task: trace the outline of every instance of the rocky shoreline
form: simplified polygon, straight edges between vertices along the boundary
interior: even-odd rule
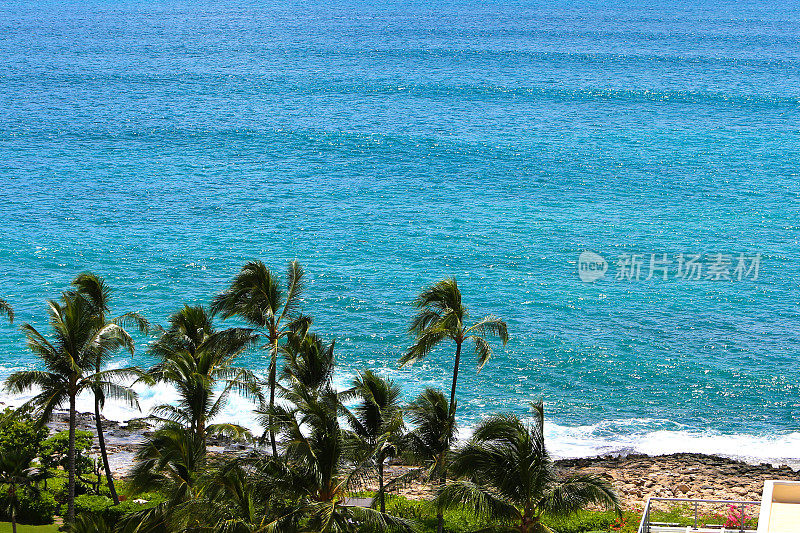
[[[730,458],[692,453],[677,453],[669,455],[653,456],[632,454],[556,460],[564,475],[577,474],[590,474],[604,477],[611,481],[618,492],[624,508],[631,510],[641,509],[649,497],[691,498],[759,501],[764,481],[768,479],[800,480],[800,473],[789,466],[775,466],[765,463],[753,464]],[[154,429],[141,419],[120,423],[104,420],[104,429],[111,467],[116,477],[124,477],[131,466],[136,449]],[[413,499],[428,498],[432,493],[432,486],[421,483],[414,483],[398,489],[398,493]],[[211,442],[209,450],[218,454],[241,452],[246,447],[235,444],[229,447],[223,442]],[[78,413],[78,429],[95,432],[93,413]],[[68,417],[66,413],[58,413],[49,425],[52,432],[67,430]],[[409,467],[401,465],[389,465],[386,472],[388,480],[407,471]]]
[[[603,457],[562,460],[556,462],[565,472],[598,475],[608,478],[616,488],[626,509],[642,509],[648,497],[658,497],[755,501],[760,501],[764,482],[769,479],[800,480],[800,473],[787,466],[775,466],[766,463],[752,464],[729,458],[691,453],[678,453],[662,456],[632,455],[621,457]]]

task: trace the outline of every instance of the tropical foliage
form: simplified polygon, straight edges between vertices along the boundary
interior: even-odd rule
[[[277,366],[281,340],[290,335],[306,330],[312,320],[299,312],[301,297],[304,287],[304,271],[297,261],[290,262],[287,270],[285,290],[281,285],[279,278],[275,275],[260,261],[254,261],[246,264],[233,281],[230,287],[215,298],[212,304],[212,310],[221,314],[224,319],[237,316],[256,328],[265,340],[270,351],[270,362],[268,371],[269,409],[274,408],[277,386]],[[274,432],[269,423],[270,443],[273,455],[277,455],[277,446]]]
[[[127,379],[136,374],[136,369],[128,368],[99,371],[116,351],[126,348],[132,355],[134,348],[133,340],[119,324],[107,323],[98,316],[95,304],[78,292],[64,292],[60,301],[51,300],[48,304],[49,321],[52,334],[49,339],[29,324],[24,324],[22,328],[26,335],[28,348],[42,360],[45,370],[27,370],[15,372],[6,381],[7,390],[19,393],[34,389],[39,391],[23,408],[36,410],[43,421],[49,420],[58,408],[67,404],[69,411],[68,492],[68,511],[67,518],[70,522],[74,517],[75,479],[75,460],[76,400],[80,393],[97,391],[105,398],[113,398],[136,406],[136,398],[130,389],[120,384],[121,380]]]
[[[0,298],[0,314],[4,314],[12,324],[14,319],[14,312],[12,306],[4,299]]]
[[[438,532],[444,531],[445,517],[458,512],[464,528],[537,532],[591,504],[617,506],[615,493],[605,481],[586,477],[560,479],[544,447],[542,404],[531,423],[508,414],[486,418],[469,441],[458,447],[456,417],[458,371],[464,342],[474,348],[479,369],[492,356],[491,337],[508,342],[507,324],[493,315],[471,323],[456,282],[448,278],[425,289],[415,301],[416,312],[409,327],[414,339],[400,361],[404,365],[425,357],[446,340],[454,342],[455,354],[450,395],[430,387],[406,404],[400,385],[367,369],[358,372],[344,391],[335,390],[336,345],[311,331],[311,319],[300,311],[304,272],[297,262],[291,263],[283,281],[259,261],[246,264],[227,289],[214,298],[209,308],[185,305],[169,317],[165,329],[154,327],[136,312],[110,318],[110,291],[101,278],[82,273],[58,301],[49,302],[49,336],[24,324],[29,349],[40,359],[42,369],[16,372],[5,382],[9,391],[35,390],[32,400],[9,418],[22,421],[26,412],[34,412],[40,422],[50,421],[61,407],[69,408],[68,432],[37,444],[25,457],[11,454],[0,463],[0,482],[13,487],[51,483],[58,490],[62,467],[67,476],[65,520],[69,530],[129,533],[382,532],[416,531],[429,525],[418,509],[432,507]],[[132,469],[122,484],[127,501],[118,498],[105,451],[101,411],[108,400],[137,405],[137,397],[130,385],[135,381],[143,385],[164,384],[176,390],[176,401],[155,406],[147,419],[156,427],[138,448]],[[146,373],[134,367],[108,370],[111,355],[123,349],[133,354],[134,342],[126,326],[143,335],[159,332],[146,351],[155,361]],[[77,430],[76,398],[83,393],[94,395],[95,424],[103,467],[85,454],[93,439]],[[251,401],[260,429],[219,418],[234,394]],[[436,497],[415,507],[392,493],[414,478],[433,485]],[[237,362],[244,352],[264,347],[270,354],[266,376],[259,375]],[[400,476],[389,466],[399,456],[412,463]],[[81,482],[80,514],[76,516],[76,474]],[[212,445],[236,445],[235,452],[220,453]],[[246,326],[221,327],[218,321],[230,319]],[[97,482],[81,477],[88,464]],[[0,447],[4,425],[0,420]]]
[[[550,529],[545,526],[543,518],[568,516],[594,503],[619,510],[617,497],[608,481],[592,476],[576,476],[561,480],[546,450],[543,431],[544,417],[542,404],[537,402],[534,406],[535,415],[533,422],[526,422],[513,415],[494,415],[479,424],[471,440],[456,453],[450,466],[452,473],[458,478],[439,490],[437,501],[441,506],[462,506],[489,520],[508,524],[508,529],[524,533],[549,533]]]
[[[152,417],[159,421],[186,427],[195,433],[198,439],[205,440],[207,435],[226,435],[242,439],[248,435],[247,429],[237,424],[228,423],[208,424],[223,409],[231,393],[238,393],[259,403],[263,402],[258,380],[252,371],[235,365],[235,358],[257,340],[252,330],[243,328],[230,328],[219,331],[214,327],[212,317],[200,306],[185,306],[169,318],[169,327],[150,348],[150,353],[161,360],[147,372],[150,381],[172,385],[178,393],[177,405],[163,404],[155,408]]]

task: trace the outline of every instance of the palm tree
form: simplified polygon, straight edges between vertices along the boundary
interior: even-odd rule
[[[9,303],[5,299],[0,298],[0,314],[5,314],[9,320],[9,322],[13,323],[14,313],[13,309]]]
[[[118,530],[101,515],[92,513],[83,513],[78,516],[75,521],[71,524],[67,530],[70,533],[116,533]]]
[[[43,361],[46,370],[30,370],[14,372],[6,381],[6,387],[10,392],[21,393],[36,387],[41,391],[22,407],[36,408],[43,422],[51,419],[54,411],[67,402],[69,409],[68,488],[68,522],[74,520],[75,472],[76,397],[83,391],[101,391],[105,398],[124,400],[133,406],[137,405],[136,397],[129,388],[121,386],[118,381],[128,379],[135,374],[135,368],[95,371],[97,360],[104,362],[116,351],[124,347],[133,355],[134,346],[130,337],[123,328],[115,324],[102,324],[97,318],[94,307],[86,298],[74,293],[63,293],[62,302],[49,301],[49,321],[53,334],[51,340],[45,337],[29,324],[23,326],[29,349]]]
[[[72,283],[76,288],[76,292],[92,304],[100,326],[115,325],[123,327],[128,324],[134,325],[140,333],[147,334],[150,330],[150,324],[140,313],[130,312],[109,320],[106,315],[110,310],[111,291],[101,278],[91,273],[83,273],[76,277]],[[93,391],[96,429],[102,461],[110,494],[115,505],[120,504],[109,462],[104,435],[101,412],[105,404],[105,396],[101,387],[95,387]],[[103,361],[102,357],[98,356],[94,363],[96,373],[100,372]],[[133,392],[130,388],[128,392],[133,397]]]
[[[16,533],[17,529],[17,524],[16,519],[19,508],[19,500],[17,496],[17,491],[19,486],[30,486],[36,479],[36,469],[31,467],[31,462],[35,459],[35,455],[31,451],[30,447],[14,447],[3,451],[5,452],[0,455],[0,483],[8,485],[7,500],[7,505],[12,524],[12,532]]]
[[[260,261],[252,261],[245,264],[228,289],[214,298],[210,309],[216,313],[221,313],[223,318],[238,316],[259,330],[260,334],[266,339],[270,348],[270,359],[268,383],[269,387],[269,409],[274,408],[277,380],[277,361],[280,340],[290,334],[307,328],[312,319],[299,313],[299,307],[304,286],[303,281],[304,271],[297,261],[289,263],[285,291],[280,285],[279,279]],[[270,422],[268,425],[273,456],[278,454],[274,432]]]
[[[432,388],[426,388],[413,402],[408,405],[405,411],[416,428],[406,435],[407,445],[412,454],[427,467],[426,478],[430,480],[439,480],[442,485],[446,482],[447,462],[447,455],[455,440],[457,428],[455,418],[451,414],[453,410],[442,392]],[[443,514],[441,505],[437,505],[437,533],[442,533],[443,527]]]
[[[154,382],[168,383],[176,388],[179,398],[177,406],[168,404],[157,406],[153,411],[153,418],[182,425],[188,428],[204,441],[207,435],[218,434],[240,438],[247,435],[248,431],[240,425],[229,423],[208,424],[212,419],[222,411],[232,391],[263,404],[258,379],[252,371],[234,365],[236,357],[252,345],[257,338],[250,329],[243,328],[215,329],[210,315],[200,306],[185,306],[169,318],[170,326],[150,348],[150,353],[162,358],[148,373]]]
[[[381,513],[385,513],[384,480],[384,468],[386,459],[396,453],[397,447],[403,436],[403,419],[400,404],[401,389],[392,380],[384,379],[367,369],[353,380],[352,387],[343,398],[356,397],[361,401],[348,414],[348,422],[354,432],[363,442],[366,449],[371,451],[378,474],[378,495]]]
[[[419,311],[413,319],[410,332],[415,335],[415,341],[400,361],[401,365],[410,364],[427,356],[431,350],[447,339],[455,341],[456,349],[452,380],[450,400],[451,415],[455,415],[456,403],[456,390],[462,346],[465,341],[472,341],[478,358],[479,371],[492,355],[492,349],[485,337],[491,335],[500,338],[504,347],[508,340],[507,324],[495,315],[489,315],[470,326],[466,326],[469,316],[468,309],[462,305],[462,297],[454,277],[441,281],[424,290],[413,303]]]
[[[495,415],[482,422],[477,428],[472,438],[453,458],[451,469],[456,476],[465,478],[452,482],[440,490],[436,501],[443,506],[460,506],[474,510],[477,516],[513,525],[509,530],[525,533],[553,533],[542,522],[542,518],[569,515],[591,504],[598,504],[613,508],[619,513],[618,499],[609,483],[597,477],[582,475],[561,480],[545,447],[543,432],[544,417],[542,403],[534,404],[535,416],[533,422],[527,423],[512,415]]]
[[[205,440],[192,429],[175,424],[167,424],[147,439],[137,452],[130,474],[129,489],[132,494],[157,491],[167,496],[167,501],[135,517],[133,521],[141,524],[140,530],[149,531],[172,531],[176,528],[164,528],[200,495],[198,479],[207,465],[206,446]]]
[[[371,456],[365,454],[356,444],[352,434],[340,426],[339,415],[343,410],[339,394],[330,387],[326,387],[316,393],[301,388],[296,395],[290,395],[294,406],[276,405],[273,409],[272,423],[282,436],[283,457],[274,455],[260,458],[254,463],[255,483],[265,493],[278,492],[284,500],[292,502],[291,507],[263,527],[265,531],[277,530],[301,519],[305,519],[309,530],[322,533],[331,532],[360,531],[362,526],[371,531],[384,531],[388,529],[413,530],[413,524],[407,520],[353,504],[348,499],[353,491],[362,488],[371,471]]]
[[[296,387],[304,387],[310,390],[319,390],[330,384],[335,366],[335,358],[334,354],[335,342],[326,343],[318,335],[300,332],[289,334],[282,349],[286,363],[281,375],[281,380],[288,382],[289,388]]]

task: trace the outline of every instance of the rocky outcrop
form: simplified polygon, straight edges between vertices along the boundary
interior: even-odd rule
[[[787,466],[775,466],[768,464],[750,464],[732,459],[698,454],[681,453],[662,456],[630,455],[622,457],[603,457],[562,460],[556,462],[565,474],[576,473],[599,475],[608,478],[617,490],[626,509],[642,509],[648,497],[694,498],[759,501],[765,480],[774,479],[800,480],[800,474]]]

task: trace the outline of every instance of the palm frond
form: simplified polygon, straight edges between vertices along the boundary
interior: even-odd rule
[[[218,423],[209,425],[206,429],[206,434],[221,436],[238,441],[244,441],[248,442],[253,440],[253,435],[248,429],[240,425],[232,423]]]
[[[507,324],[502,320],[500,318],[493,315],[489,315],[484,318],[467,329],[465,333],[469,334],[472,333],[484,336],[489,335],[497,337],[501,340],[504,346],[508,343],[508,333]]]
[[[493,354],[492,349],[488,342],[482,337],[478,336],[474,336],[473,339],[475,345],[475,349],[478,361],[477,364],[479,372]]]
[[[441,342],[449,336],[449,332],[443,329],[436,328],[426,330],[417,337],[412,345],[401,358],[399,362],[401,367],[411,364],[424,358]]]
[[[495,521],[506,521],[517,520],[521,518],[520,510],[510,501],[488,488],[466,480],[455,480],[439,490],[435,499],[436,505],[444,508],[453,507],[461,507],[473,511],[477,517],[489,519]]]
[[[11,305],[4,299],[0,298],[0,313],[6,315],[10,323],[13,323],[14,317],[14,311]]]
[[[562,516],[571,514],[580,510],[591,504],[601,505],[620,513],[619,499],[609,482],[599,477],[587,475],[580,475],[566,479],[546,495],[539,503],[540,509],[554,516]]]

